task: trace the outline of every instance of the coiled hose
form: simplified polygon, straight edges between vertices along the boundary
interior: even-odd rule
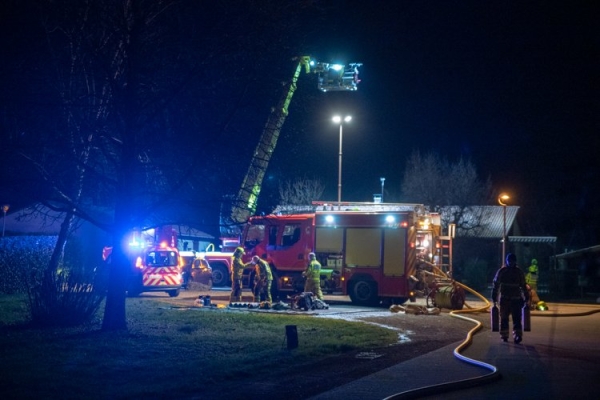
[[[501,375],[495,366],[484,362],[472,359],[459,353],[468,347],[472,342],[473,335],[481,329],[484,325],[479,321],[468,317],[462,314],[487,312],[491,305],[487,299],[479,293],[463,284],[453,280],[454,284],[471,293],[480,299],[485,303],[485,307],[473,308],[466,310],[454,310],[450,312],[450,316],[474,323],[475,327],[468,332],[466,338],[459,346],[454,349],[453,353],[456,358],[469,364],[474,365],[489,370],[490,373],[477,377],[434,385],[415,389],[399,393],[385,398],[385,400],[414,399],[439,393],[444,392],[472,387],[492,382],[501,378]],[[439,277],[450,279],[450,277],[434,265],[432,265],[435,273],[424,271],[425,273]]]

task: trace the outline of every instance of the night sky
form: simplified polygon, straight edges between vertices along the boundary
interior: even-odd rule
[[[329,120],[335,111],[352,113],[354,120],[344,130],[343,155],[343,200],[370,201],[380,190],[380,177],[386,177],[385,188],[389,198],[398,197],[406,158],[415,148],[423,153],[435,152],[452,160],[464,157],[474,162],[482,178],[490,177],[497,192],[506,191],[522,209],[521,216],[544,214],[546,219],[579,221],[598,233],[598,174],[600,170],[598,129],[599,123],[598,71],[599,37],[596,22],[600,16],[597,2],[492,2],[450,1],[340,2],[338,15],[332,16],[329,24],[332,34],[324,36],[319,43],[322,57],[362,62],[360,92],[321,96],[318,113],[307,116],[313,122],[293,121],[309,124],[310,135],[318,135],[314,140],[306,140],[312,147],[310,160],[323,160],[313,168],[326,178],[328,199],[336,199],[338,128]],[[296,139],[290,134],[282,140],[274,160],[280,163],[285,157],[283,149]],[[530,234],[555,234],[549,231]]]
[[[319,93],[314,75],[302,76],[269,168],[262,193],[273,196],[280,181],[303,177],[320,179],[326,186],[324,200],[337,199],[338,150],[339,128],[330,119],[336,113],[353,115],[353,121],[343,129],[343,201],[369,201],[381,190],[380,177],[385,177],[385,201],[402,201],[400,190],[406,159],[413,151],[434,152],[453,161],[463,157],[473,162],[482,179],[490,178],[497,193],[509,192],[515,205],[521,206],[520,217],[529,235],[561,235],[566,246],[598,244],[600,232],[599,145],[598,132],[600,112],[598,74],[600,47],[597,23],[600,9],[598,1],[391,1],[317,0],[293,2],[308,11],[301,16],[285,15],[285,6],[269,11],[269,2],[242,2],[257,10],[230,7],[233,14],[221,17],[225,7],[209,1],[181,2],[189,15],[182,16],[180,24],[194,22],[180,37],[191,63],[208,53],[219,69],[200,69],[196,77],[183,85],[190,91],[177,96],[182,114],[180,135],[190,134],[184,142],[208,151],[211,141],[223,151],[207,157],[207,164],[225,160],[238,169],[222,179],[207,174],[206,184],[239,186],[270,110],[280,97],[280,81],[290,78],[295,67],[290,55],[309,55],[322,62],[361,62],[359,91],[352,93]],[[32,59],[45,40],[28,25],[28,10],[18,14],[27,24],[4,15],[2,59],[16,56]],[[232,43],[224,28],[209,39],[208,35],[221,25],[236,32],[244,43],[237,43],[247,55],[225,45]],[[4,89],[3,101],[21,100],[23,91]],[[242,19],[248,18],[248,32],[262,31],[262,38],[244,37]],[[238,117],[227,124],[218,119],[220,112]],[[219,84],[235,77],[230,94]],[[227,109],[235,104],[246,108],[245,114]],[[39,99],[25,99],[22,104],[40,104]],[[21,2],[11,1],[12,9],[19,9]],[[176,84],[185,74],[171,77]],[[2,80],[11,81],[11,75],[3,73]],[[185,69],[185,56],[177,62]],[[43,68],[34,67],[33,76]]]

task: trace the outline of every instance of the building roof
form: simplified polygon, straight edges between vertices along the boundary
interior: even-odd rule
[[[600,251],[600,245],[595,245],[597,246],[593,246],[585,248],[567,252],[556,255],[556,258],[560,259],[563,258],[572,258],[579,257],[587,253],[591,254],[592,253],[599,253]]]
[[[508,236],[508,242],[517,243],[542,243],[553,244],[557,242],[557,237],[553,236]]]
[[[200,239],[211,240],[215,239],[215,237],[207,233],[191,227],[183,225],[174,225],[173,227],[177,232],[178,238],[193,238]]]
[[[439,210],[443,224],[455,223],[457,225],[456,230],[456,237],[473,237],[482,238],[499,239],[503,237],[504,225],[504,206],[479,206],[475,205],[466,207],[452,206],[443,207]],[[519,208],[518,206],[506,206],[506,231],[509,232],[516,218]]]
[[[14,235],[30,234],[37,235],[57,235],[64,217],[63,213],[52,210],[38,203],[37,205],[19,210],[6,215],[2,223],[5,234],[9,236]]]

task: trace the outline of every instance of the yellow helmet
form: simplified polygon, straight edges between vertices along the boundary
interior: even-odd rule
[[[544,301],[540,301],[536,303],[536,309],[542,311],[546,311],[549,309]]]
[[[244,255],[245,253],[244,248],[240,247],[237,247],[234,252],[234,255]]]

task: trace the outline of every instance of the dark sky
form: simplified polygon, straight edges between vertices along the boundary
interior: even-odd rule
[[[591,1],[498,2],[466,1],[379,1],[371,2],[339,1],[337,9],[330,17],[325,35],[315,41],[315,55],[326,61],[363,62],[359,93],[322,94],[315,112],[294,118],[294,104],[288,124],[305,124],[313,137],[298,141],[287,130],[274,157],[275,164],[289,158],[283,149],[300,142],[313,147],[304,161],[325,178],[328,198],[336,199],[337,182],[338,128],[329,120],[335,111],[352,113],[354,120],[344,131],[343,154],[343,200],[369,201],[380,189],[379,177],[386,177],[386,190],[392,196],[399,193],[406,156],[415,148],[425,153],[433,151],[454,160],[463,155],[475,164],[483,178],[490,176],[498,192],[507,190],[524,210],[541,208],[575,218],[597,217],[593,210],[599,199],[597,183],[600,170],[598,130],[599,124],[598,70],[599,40],[597,21],[600,16],[598,3]]]
[[[490,177],[497,192],[509,192],[525,221],[534,221],[527,234],[559,235],[569,231],[566,243],[597,244],[600,236],[599,141],[598,134],[600,109],[598,76],[600,3],[596,1],[400,1],[313,0],[288,3],[243,1],[248,10],[234,6],[218,16],[229,5],[212,2],[179,2],[193,15],[184,20],[194,25],[181,30],[180,42],[195,63],[205,52],[223,66],[223,71],[203,70],[189,85],[190,91],[178,97],[189,120],[182,121],[182,132],[190,132],[189,143],[207,144],[220,134],[225,144],[219,147],[232,156],[216,155],[212,162],[236,163],[239,173],[227,173],[228,185],[233,188],[240,184],[269,112],[281,96],[279,81],[290,78],[295,67],[289,57],[301,47],[303,53],[323,62],[363,62],[358,93],[318,93],[315,76],[302,76],[269,168],[262,193],[276,193],[278,182],[303,176],[319,178],[326,186],[325,200],[337,199],[339,127],[330,120],[335,113],[352,114],[353,122],[344,128],[343,155],[343,201],[369,201],[381,190],[380,177],[385,177],[386,201],[398,201],[406,159],[415,150],[437,153],[453,162],[462,156],[473,162],[483,179]],[[42,34],[5,16],[3,52],[33,60],[36,49],[32,44],[45,45]],[[242,115],[229,109],[238,103],[239,93],[234,90],[248,83],[251,89],[242,99],[251,117],[233,121],[228,131],[218,131],[222,121],[215,117],[217,110],[226,115]],[[18,1],[9,2],[26,22],[36,21]],[[236,30],[243,43],[227,48],[227,29]],[[247,27],[236,24],[246,18],[261,38],[243,36]],[[296,19],[284,14],[290,4],[308,11]],[[220,84],[233,76],[231,92],[225,92]],[[24,92],[8,90],[9,95],[17,99]],[[32,75],[44,69],[33,62]],[[198,132],[207,132],[207,137],[199,137]],[[37,2],[29,1],[31,10]]]

